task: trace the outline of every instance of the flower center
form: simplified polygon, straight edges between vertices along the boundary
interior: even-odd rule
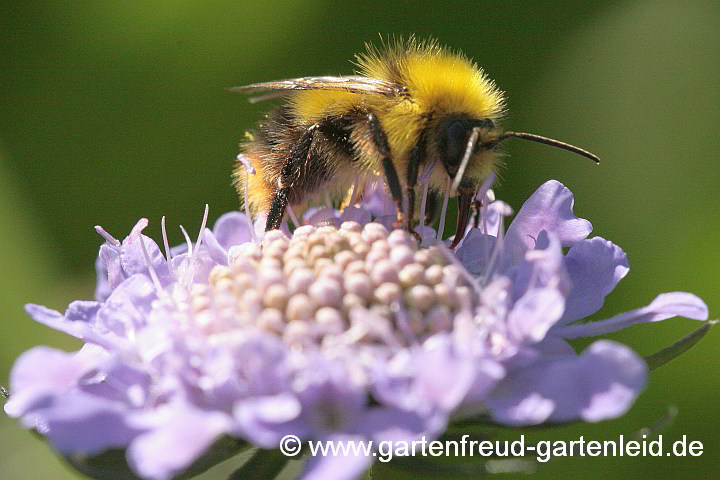
[[[226,335],[242,327],[262,330],[282,338],[284,342],[298,348],[320,347],[324,348],[361,343],[399,348],[441,331],[451,331],[454,316],[462,309],[475,310],[478,301],[461,267],[450,262],[439,246],[419,249],[413,237],[403,230],[389,231],[383,226],[374,222],[363,226],[354,222],[344,222],[340,228],[303,226],[297,229],[291,240],[279,231],[267,231],[261,245],[250,243],[231,248],[229,266],[215,266],[211,273],[209,285],[195,285],[191,291],[190,303],[195,324],[210,335]]]

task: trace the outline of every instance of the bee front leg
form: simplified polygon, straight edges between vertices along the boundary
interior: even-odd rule
[[[309,127],[302,135],[293,149],[291,154],[286,161],[281,172],[281,177],[269,211],[266,223],[266,231],[280,228],[284,213],[289,201],[290,189],[299,175],[300,171],[307,163],[315,133],[320,125],[316,123]]]
[[[404,225],[404,213],[402,193],[398,175],[392,160],[390,149],[386,134],[375,114],[368,112],[367,119],[372,141],[375,147],[382,158],[382,162],[385,175],[392,198],[395,205],[397,214],[395,228],[402,228]]]

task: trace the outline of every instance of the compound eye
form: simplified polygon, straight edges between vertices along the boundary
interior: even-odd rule
[[[459,120],[454,120],[447,127],[446,134],[445,157],[445,162],[447,165],[457,167],[464,155],[467,145],[470,129],[467,123]]]

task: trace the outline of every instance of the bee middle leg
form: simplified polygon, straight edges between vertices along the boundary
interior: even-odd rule
[[[404,223],[404,213],[402,191],[398,175],[392,160],[388,139],[376,115],[372,113],[367,113],[367,120],[373,143],[378,152],[382,157],[382,162],[385,175],[394,205],[395,205],[397,214],[395,227],[402,227]]]
[[[302,134],[285,163],[282,169],[277,191],[275,193],[267,219],[266,224],[266,231],[280,228],[286,207],[289,201],[290,189],[297,178],[302,167],[306,164],[314,138],[315,133],[321,125],[317,123],[311,126]]]
[[[413,149],[411,155],[408,166],[407,175],[407,191],[408,211],[406,221],[406,228],[416,239],[419,244],[422,240],[421,235],[416,232],[413,227],[415,204],[415,198],[418,175],[419,166],[425,155],[425,140],[423,135],[420,140]]]

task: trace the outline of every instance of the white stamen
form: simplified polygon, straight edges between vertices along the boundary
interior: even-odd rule
[[[109,244],[116,247],[120,247],[121,246],[121,242],[113,237],[105,230],[100,226],[96,226],[94,227],[96,231],[96,232],[102,236]]]
[[[350,201],[349,202],[349,206],[354,206],[357,200],[357,196],[359,188],[359,184],[360,180],[358,176],[356,178],[351,195]]]
[[[456,174],[450,190],[454,193],[459,185],[463,177],[471,156],[473,152],[474,148],[479,136],[479,127],[474,127],[472,133],[467,143],[466,150],[465,152],[459,168]]]
[[[489,243],[487,240],[489,236],[488,227],[488,216],[489,206],[482,202],[481,204],[480,213],[483,223],[483,230],[485,235],[486,235],[483,248],[483,260],[485,264],[486,268],[489,264],[490,253],[489,248]]]
[[[202,241],[208,218],[209,210],[209,206],[207,203],[204,210],[204,214],[197,240],[195,247],[194,255],[196,255],[198,250],[202,244]]]
[[[290,204],[286,205],[286,209],[290,218],[293,223],[295,228],[297,228],[301,226],[295,213]]]
[[[418,179],[418,183],[420,184],[424,183],[428,183],[431,175],[432,174],[437,163],[437,158],[433,158],[431,162],[424,168]]]
[[[188,278],[191,282],[194,275],[194,271],[195,261],[201,246],[203,237],[207,222],[209,211],[209,206],[210,205],[206,204],[204,214],[197,241],[194,250],[188,254],[190,259],[188,274]]]
[[[324,197],[326,207],[332,210],[333,208],[332,202],[328,193],[326,191]]]
[[[161,219],[161,228],[166,256],[166,259],[169,263],[172,259],[167,235],[166,226],[166,218],[164,215]]]
[[[143,235],[141,234],[139,235],[140,243],[141,247],[145,261],[149,271],[150,276],[159,296],[164,294],[165,292],[161,284],[153,266],[152,266],[149,255],[144,242]]]
[[[236,159],[242,163],[243,163],[246,173],[248,173],[254,175],[256,174],[256,171],[252,164],[252,163],[249,157],[243,154],[238,154],[240,155],[237,155]]]
[[[188,249],[187,255],[192,257],[193,251],[193,246],[189,236],[187,232],[181,224],[180,228],[185,238],[185,239]]]
[[[394,301],[391,306],[391,310],[395,314],[396,324],[400,333],[404,336],[406,341],[410,344],[418,344],[418,339],[411,327],[408,313],[403,302],[399,301]]]
[[[445,193],[441,213],[440,222],[438,228],[437,237],[436,237],[438,241],[442,241],[442,239],[445,223],[445,219],[448,202],[450,193],[451,181],[450,177],[448,177],[446,185]]]
[[[504,248],[503,242],[504,238],[504,217],[501,213],[499,219],[498,231],[495,245],[494,247],[484,275],[483,276],[483,284],[487,283],[491,278],[497,265],[497,259],[501,257],[501,254]]]
[[[420,229],[421,241],[423,238],[423,233],[426,221],[425,214],[427,197],[429,185],[429,181],[424,183],[421,205],[420,210]]]
[[[496,179],[496,175],[495,172],[491,172],[485,180],[479,189],[475,197],[475,199],[482,203],[486,203],[486,195],[490,190]]]
[[[259,242],[255,230],[253,221],[250,213],[249,206],[249,174],[256,174],[256,170],[252,165],[250,158],[243,154],[240,154],[235,158],[243,164],[245,171],[244,205],[246,216],[250,224],[250,232],[253,243],[258,244]]]

